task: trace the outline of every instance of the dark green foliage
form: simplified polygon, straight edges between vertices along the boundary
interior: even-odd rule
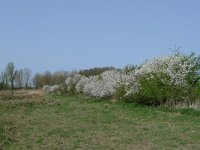
[[[117,88],[116,87],[116,91],[114,97],[121,101],[128,101],[128,100],[125,96],[124,98],[125,93],[126,95],[125,86],[122,85],[120,86]]]
[[[139,80],[141,87],[137,93],[131,96],[131,99],[134,101],[142,104],[154,106],[163,105],[167,103],[169,104],[167,105],[175,106],[181,99],[183,93],[182,92],[182,87],[177,87],[164,84],[163,83],[160,79],[161,78],[156,77],[147,80],[146,78],[142,77]]]
[[[82,70],[81,69],[78,73],[82,75],[87,77],[97,75],[99,75],[105,71],[109,70],[113,70],[116,68],[112,67],[98,67],[100,68],[97,67],[95,68]]]
[[[0,83],[0,90],[8,90],[9,89],[9,85],[5,83],[1,82]]]
[[[126,72],[126,74],[131,72],[135,70],[137,67],[136,65],[126,65],[122,70],[125,74]]]
[[[66,84],[62,84],[59,92],[60,92],[61,95],[65,95],[65,94],[69,93],[68,90],[68,86]]]

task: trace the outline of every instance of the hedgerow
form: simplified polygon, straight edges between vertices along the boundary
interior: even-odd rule
[[[193,53],[189,55],[184,54],[179,52],[175,52],[172,56],[158,57],[148,60],[142,64],[136,67],[133,67],[127,71],[127,67],[124,69],[118,69],[108,70],[98,75],[92,76],[85,76],[78,74],[73,74],[66,79],[66,85],[68,88],[68,92],[72,94],[84,94],[92,97],[103,98],[115,98],[121,100],[128,101],[132,101],[143,104],[156,106],[159,105],[169,105],[174,106],[178,103],[185,103],[189,107],[195,101],[199,100],[200,94],[200,56],[198,56]]]

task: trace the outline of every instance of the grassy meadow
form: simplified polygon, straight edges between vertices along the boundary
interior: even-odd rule
[[[160,107],[156,108],[144,106],[132,103],[113,102],[105,100],[95,100],[79,96],[68,96],[44,95],[39,92],[28,92],[24,91],[24,93],[15,93],[11,95],[1,93],[0,97],[0,149],[4,150],[25,150],[29,149],[38,150],[38,149],[45,150],[62,150],[66,149],[73,150],[73,149],[88,150],[100,149],[109,150],[123,150],[147,150],[151,149],[156,150],[164,149],[169,150],[173,149],[182,150],[200,150],[200,111],[189,109],[177,109]]]

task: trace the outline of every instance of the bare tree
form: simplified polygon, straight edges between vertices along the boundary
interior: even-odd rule
[[[33,83],[35,88],[38,89],[36,88],[41,88],[44,84],[43,85],[42,74],[38,73],[36,74],[35,75],[33,79]]]
[[[17,71],[16,70],[13,62],[9,62],[7,66],[5,71],[6,75],[7,78],[10,85],[11,85],[11,88],[13,91],[14,87],[14,82],[16,75]]]
[[[30,81],[31,77],[32,74],[30,69],[26,68],[24,68],[23,71],[23,79],[25,88],[27,89]]]
[[[21,70],[17,70],[17,71],[15,79],[16,86],[19,88],[22,88],[23,86],[23,78],[24,74],[23,73],[23,69],[19,69]]]
[[[58,71],[54,73],[52,73],[48,71],[47,71],[43,73],[39,73],[35,74],[35,76],[33,78],[33,84],[36,89],[38,88],[42,88],[45,85],[52,85],[57,84],[59,85],[65,83],[66,78],[69,73],[65,71]]]
[[[51,85],[51,83],[52,75],[50,71],[45,71],[43,77],[44,86],[45,85]]]
[[[15,82],[17,86],[17,87],[22,88],[23,87],[27,89],[31,78],[31,70],[27,68],[23,68],[23,69],[18,70],[16,75]]]
[[[54,72],[52,75],[51,83],[54,84],[59,84],[57,85],[65,83],[66,78],[68,73],[65,71],[56,71],[58,72]]]

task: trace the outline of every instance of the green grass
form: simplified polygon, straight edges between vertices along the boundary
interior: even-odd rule
[[[71,150],[76,149],[87,150],[102,149],[121,150],[132,149],[136,150],[149,149],[158,150],[163,149],[198,150],[200,149],[200,116],[199,111],[187,109],[152,108],[131,103],[113,103],[103,100],[102,101],[96,100],[85,99],[81,97],[53,96],[49,96],[35,99],[26,99],[0,100],[0,149],[10,150],[45,149],[49,150],[54,149],[56,150],[67,149]]]

